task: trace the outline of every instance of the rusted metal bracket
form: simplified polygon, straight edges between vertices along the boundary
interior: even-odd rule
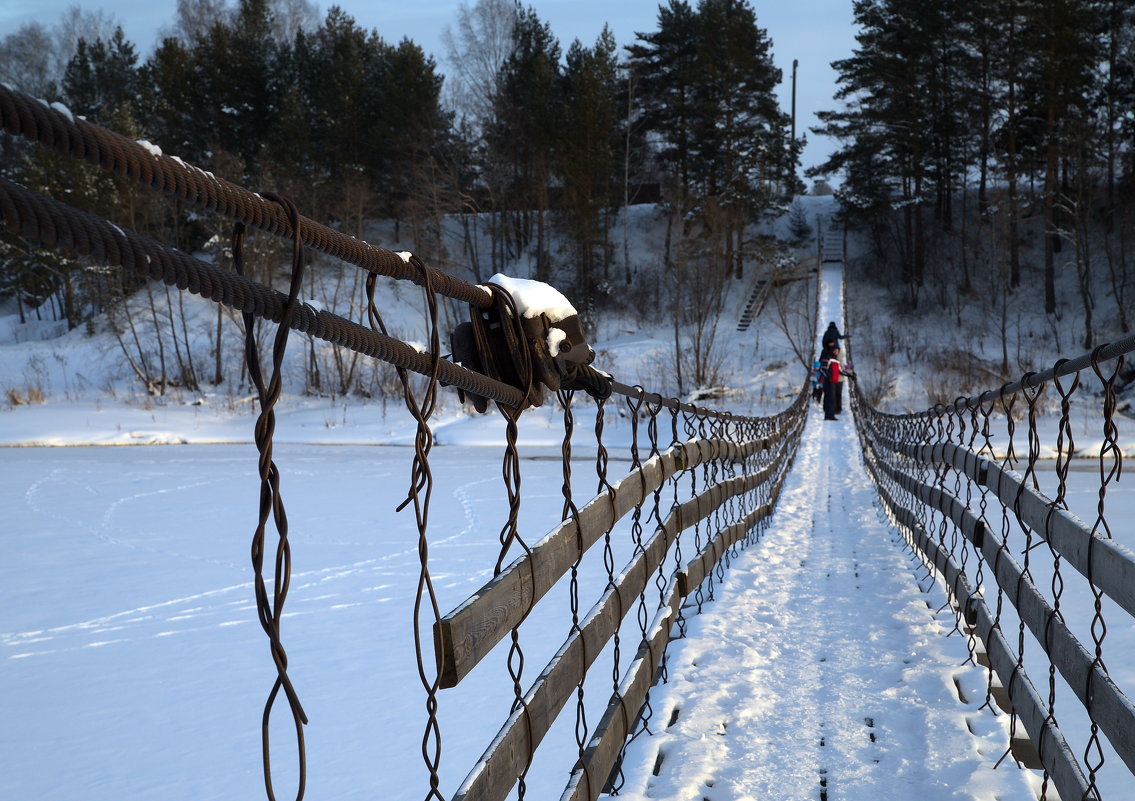
[[[611,377],[588,366],[596,354],[586,340],[578,313],[554,321],[544,312],[526,318],[521,315],[507,290],[495,284],[481,285],[492,294],[494,301],[488,308],[470,305],[470,322],[458,324],[452,335],[452,357],[460,365],[515,387],[525,394],[521,409],[543,404],[546,390],[554,392],[560,389],[583,390],[593,397],[606,399],[611,393]],[[488,399],[458,390],[462,400],[469,400],[478,412],[487,412]]]

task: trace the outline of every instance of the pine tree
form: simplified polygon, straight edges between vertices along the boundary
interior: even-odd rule
[[[701,79],[695,86],[694,171],[704,196],[715,199],[722,216],[720,229],[723,241],[725,266],[733,265],[737,278],[741,278],[744,224],[778,201],[785,185],[786,150],[789,119],[779,109],[774,91],[782,76],[772,63],[771,42],[765,31],[757,26],[755,15],[747,0],[700,0],[698,7],[697,63]]]
[[[334,197],[356,196],[372,181],[371,173],[381,166],[384,135],[374,127],[382,124],[383,118],[374,83],[381,69],[380,64],[388,47],[377,34],[360,28],[352,17],[337,7],[332,7],[318,29],[312,33],[297,36],[294,52],[295,110],[303,113],[306,125],[294,121],[288,125],[304,130],[311,147],[311,181],[326,197],[320,202],[334,205]],[[372,201],[359,199],[355,208],[369,207]],[[283,154],[289,143],[284,139],[275,148]]]
[[[609,255],[606,212],[613,203],[613,190],[619,132],[619,90],[615,39],[606,26],[592,49],[585,47],[576,39],[567,52],[563,76],[564,123],[557,149],[557,163],[563,186],[562,207],[566,231],[573,246],[576,285],[575,293],[587,315],[594,307],[598,296],[599,269],[601,265],[604,279],[608,277]]]
[[[842,147],[812,173],[845,172],[842,194],[850,216],[871,225],[881,257],[897,253],[899,278],[911,306],[916,306],[927,274],[927,209],[946,231],[952,226],[954,194],[962,181],[975,124],[963,98],[972,49],[962,37],[965,30],[959,23],[959,4],[954,0],[857,0],[854,6],[858,47],[850,58],[835,62],[840,86],[835,99],[844,101],[845,109],[819,113],[822,124],[813,131],[838,138]],[[896,225],[891,228],[891,208],[898,210]]]
[[[772,63],[771,44],[747,0],[700,0],[695,12],[684,0],[674,0],[659,9],[657,32],[638,35],[639,42],[629,48],[632,68],[641,79],[645,123],[660,141],[659,156],[673,178],[670,200],[684,199],[683,216],[691,212],[710,228],[719,241],[723,269],[734,267],[740,275],[744,225],[779,200],[787,185],[793,185],[798,145],[788,141],[788,118],[780,111],[773,91],[782,76]]]
[[[668,6],[659,6],[657,31],[637,34],[638,42],[627,48],[631,58],[631,66],[638,78],[643,107],[644,127],[659,137],[658,158],[667,166],[681,187],[691,186],[691,141],[696,112],[696,89],[698,82],[697,19],[691,7],[685,0],[669,0]]]
[[[231,23],[215,22],[210,34],[194,48],[194,76],[201,90],[200,105],[194,110],[208,130],[209,148],[223,151],[238,160],[243,167],[243,175],[234,177],[254,184],[259,173],[261,152],[278,117],[280,88],[279,71],[280,48],[272,36],[273,24],[267,0],[241,0]]]
[[[1073,157],[1082,136],[1075,130],[1086,123],[1089,113],[1086,104],[1093,93],[1092,69],[1100,58],[1098,20],[1086,0],[1023,0],[1028,25],[1026,34],[1034,60],[1025,91],[1030,93],[1037,117],[1044,122],[1039,146],[1043,149],[1045,244],[1044,266],[1045,311],[1050,314],[1056,313],[1055,276],[1055,254],[1061,245],[1057,212],[1061,190],[1060,168],[1063,159]]]
[[[84,39],[79,40],[76,53],[65,69],[62,88],[71,112],[84,115],[93,122],[106,125],[119,110],[133,105],[137,97],[139,80],[136,54],[132,43],[126,40],[122,28],[117,28],[109,42],[99,39],[89,43]]]
[[[562,118],[562,106],[560,94],[560,47],[548,24],[541,21],[533,8],[518,11],[514,27],[512,51],[502,66],[494,106],[494,117],[485,134],[494,157],[507,166],[510,204],[518,210],[516,217],[522,241],[528,244],[534,238],[535,278],[548,281],[551,266],[547,232],[547,213],[550,207],[549,187],[553,173],[554,155]]]
[[[443,260],[446,254],[441,233],[442,213],[454,204],[448,197],[452,188],[452,178],[445,164],[452,118],[441,106],[443,78],[437,71],[436,62],[411,40],[403,39],[397,47],[386,49],[374,87],[379,91],[375,107],[379,109],[400,109],[398,116],[383,114],[374,122],[381,121],[384,140],[382,160],[376,167],[374,179],[393,201],[388,207],[398,219],[407,218],[413,227],[415,245],[419,253],[433,264]]]
[[[143,109],[140,115],[147,120],[148,133],[164,150],[194,163],[204,163],[211,137],[199,114],[206,101],[202,88],[196,77],[196,54],[179,39],[170,37],[160,43],[142,67],[140,101]]]

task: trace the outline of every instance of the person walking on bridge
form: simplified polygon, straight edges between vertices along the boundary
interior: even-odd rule
[[[821,362],[829,355],[831,348],[839,346],[841,340],[847,338],[839,330],[835,322],[831,320],[828,327],[821,338]]]
[[[822,360],[823,386],[823,407],[825,420],[838,420],[837,415],[842,412],[842,402],[843,384],[847,373],[841,360],[839,347],[837,343],[830,348],[826,359]]]

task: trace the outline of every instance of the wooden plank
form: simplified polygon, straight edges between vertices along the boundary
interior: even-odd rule
[[[772,504],[764,504],[749,512],[743,519],[724,529],[707,544],[698,555],[688,562],[684,570],[678,575],[683,597],[687,596],[702,583],[707,575],[722,557],[727,549],[744,538],[754,526],[774,511]]]
[[[905,529],[910,542],[933,562],[944,566],[943,577],[956,588],[956,597],[962,607],[972,612],[975,619],[974,627],[982,641],[995,671],[1002,681],[1011,684],[1011,704],[1034,743],[1039,743],[1038,753],[1044,754],[1044,763],[1061,797],[1099,801],[1097,794],[1088,792],[1089,785],[1074,754],[1059,729],[1049,721],[1045,704],[1026,674],[1017,671],[1017,659],[981,595],[972,590],[962,571],[945,550],[924,531],[911,511],[897,503],[875,473],[875,467],[880,465],[873,456],[865,461],[885,505]]]
[[[525,705],[513,712],[456,793],[453,801],[497,801],[506,797],[529,762],[530,755],[537,747],[566,703],[574,694],[579,681],[613,636],[623,618],[635,608],[634,600],[644,588],[666,554],[672,535],[660,530],[623,572],[615,586],[608,589],[581,623],[579,631],[572,633],[533,684],[525,696]]]
[[[442,689],[455,686],[523,617],[571,567],[581,550],[586,551],[624,515],[675,473],[696,465],[723,449],[716,443],[691,441],[676,446],[644,463],[640,469],[632,471],[614,485],[613,495],[606,492],[598,494],[579,510],[578,521],[569,518],[558,525],[526,554],[520,557],[435,625],[434,636]]]
[[[724,448],[721,452],[732,458],[742,458],[750,453],[778,445],[772,463],[756,473],[739,477],[712,487],[674,510],[591,611],[578,630],[571,635],[529,690],[524,705],[512,714],[460,788],[458,799],[499,799],[507,795],[555,718],[573,693],[580,678],[614,634],[620,622],[635,605],[627,599],[637,597],[664,559],[679,530],[696,522],[733,494],[747,491],[784,465],[786,449],[783,438],[766,438],[742,448]],[[681,597],[676,580],[671,587],[671,613],[679,607]],[[802,424],[800,420],[794,428],[798,431]]]
[[[997,582],[1037,641],[1045,644],[1045,651],[1070,688],[1086,709],[1090,707],[1092,716],[1130,770],[1135,773],[1135,706],[1100,666],[1093,664],[1093,656],[1083,646],[1049,604],[1006,547],[999,534],[985,529],[981,541],[981,551]],[[946,513],[971,542],[980,523],[956,498],[938,488],[924,484],[888,465],[886,471],[916,497]]]
[[[577,764],[561,797],[561,801],[595,801],[602,792],[605,781],[612,771],[633,724],[651,686],[663,653],[668,643],[670,630],[682,599],[674,584],[666,605],[656,615],[646,640],[640,647],[635,660],[628,668],[620,685],[618,697],[607,709],[597,725],[583,757],[582,764]]]
[[[573,695],[580,678],[617,630],[621,620],[635,608],[634,602],[665,558],[677,534],[710,514],[728,498],[758,486],[774,470],[775,462],[756,473],[719,482],[675,509],[671,513],[589,613],[578,632],[573,633],[545,668],[525,697],[525,705],[512,714],[459,789],[453,801],[494,801],[507,795],[528,762],[530,753],[537,747],[568,699]]]
[[[780,469],[777,480],[771,489],[768,502],[752,510],[740,521],[727,528],[706,546],[701,553],[688,563],[684,569],[677,574],[682,596],[686,597],[703,581],[708,572],[724,554],[724,550],[745,537],[755,524],[772,513],[787,474],[787,467],[790,460],[785,458],[785,453],[781,450],[772,462],[760,471],[761,484]],[[716,548],[719,538],[723,546],[712,554],[707,554],[707,549]]]
[[[634,720],[653,679],[666,643],[661,637],[670,630],[668,626],[655,630],[651,647],[641,646],[636,664],[629,669],[620,690],[620,697],[609,706],[596,729],[581,765],[577,766],[560,801],[595,801],[602,789],[602,781],[596,781],[597,777],[604,778],[610,773],[629,733],[630,722]],[[702,552],[703,558],[692,560],[704,578],[707,564],[712,567],[728,547],[745,536],[755,523],[772,511],[772,504],[765,504],[751,511],[743,520],[728,527],[712,539]],[[704,518],[729,497],[760,485],[772,474],[784,457],[784,451],[758,475],[741,477],[719,484],[724,491],[711,498],[710,508],[698,507],[697,514]],[[682,599],[701,581],[683,571],[673,586],[676,591],[671,594],[666,620],[677,614]],[[682,520],[686,527],[695,522],[684,516]],[[784,483],[782,473],[778,485]]]
[[[440,688],[455,687],[531,609],[571,567],[581,550],[585,552],[614,526],[616,522],[675,474],[715,459],[734,461],[774,447],[783,450],[783,438],[767,437],[737,444],[717,439],[687,441],[671,448],[630,472],[615,485],[613,495],[603,491],[579,510],[579,523],[571,519],[562,522],[533,547],[447,615],[434,626],[435,655],[439,666]]]
[[[1135,553],[1115,541],[1091,532],[1090,528],[1069,511],[1055,507],[1052,500],[1023,483],[1022,477],[967,449],[950,443],[936,443],[932,445],[897,446],[897,450],[924,463],[940,462],[949,464],[979,484],[989,487],[1004,506],[1012,510],[1037,535],[1047,540],[1063,559],[1086,578],[1090,572],[1095,585],[1131,615],[1135,617]]]
[[[1092,582],[1131,615],[1135,616],[1135,555],[1115,541],[1099,535],[1093,535],[1090,529],[1068,511],[1054,507],[1051,501],[1031,488],[1023,487],[1018,479],[991,462],[987,467],[989,486],[1007,507],[1014,510],[1035,533],[1049,541],[1065,561],[1086,577],[1090,574]]]

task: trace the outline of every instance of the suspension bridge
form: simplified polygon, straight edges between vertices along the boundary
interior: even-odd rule
[[[251,539],[255,603],[273,671],[263,718],[263,774],[267,797],[321,797],[307,782],[304,702],[290,675],[284,610],[290,587],[291,549],[273,438],[281,361],[292,329],[396,366],[415,435],[404,510],[415,519],[420,570],[413,626],[422,701],[422,799],[524,798],[527,772],[555,720],[575,714],[576,746],[564,773],[563,799],[593,799],[612,793],[645,798],[863,798],[867,797],[1113,799],[1135,769],[1135,715],[1130,678],[1106,657],[1135,612],[1135,557],[1112,537],[1106,494],[1122,474],[1116,417],[1117,377],[1135,337],[1113,342],[986,393],[912,415],[885,415],[870,407],[852,385],[847,412],[831,425],[810,414],[807,388],[780,414],[754,418],[687,403],[622,383],[590,365],[591,350],[571,321],[496,284],[471,285],[429,267],[414,255],[380,249],[310,221],[288,199],[250,191],[2,86],[0,124],[6,130],[234,222],[232,273],[0,178],[0,217],[9,232],[211,299],[245,314],[250,374],[258,387],[259,518]],[[439,607],[430,568],[432,408],[445,387],[498,410],[504,425],[505,520],[492,579],[451,610]],[[554,397],[563,412],[562,521],[547,532],[525,532],[519,523],[524,467],[516,442],[521,413]],[[444,736],[436,711],[502,651],[511,697],[503,707],[484,710],[486,748],[457,788],[441,787],[440,765]],[[364,324],[302,302],[305,249],[328,253],[367,272]],[[1091,404],[1100,434],[1097,516],[1084,523],[1067,509],[1075,437],[1072,404]],[[432,328],[424,350],[387,333],[374,290],[379,275],[421,286]],[[292,242],[292,284],[286,294],[244,277],[242,247],[248,228]],[[562,647],[545,665],[525,665],[525,629],[562,584],[570,583]],[[839,243],[828,233],[819,263],[818,320],[842,320]],[[461,359],[445,359],[437,305],[440,296],[470,305]],[[599,492],[579,491],[572,464],[585,427],[581,393],[594,405],[587,445],[595,449]],[[604,437],[605,412],[616,403],[628,409],[633,435],[621,470]],[[292,717],[295,741],[285,757],[267,734],[271,715]],[[266,372],[252,331],[257,317],[278,325]],[[1044,390],[1061,399],[1055,438],[1039,423]],[[613,663],[608,690],[583,692],[600,655]],[[281,759],[298,762],[289,787],[273,781]],[[598,580],[580,581],[585,561],[603,563]],[[612,545],[614,536],[630,537],[624,552]]]

